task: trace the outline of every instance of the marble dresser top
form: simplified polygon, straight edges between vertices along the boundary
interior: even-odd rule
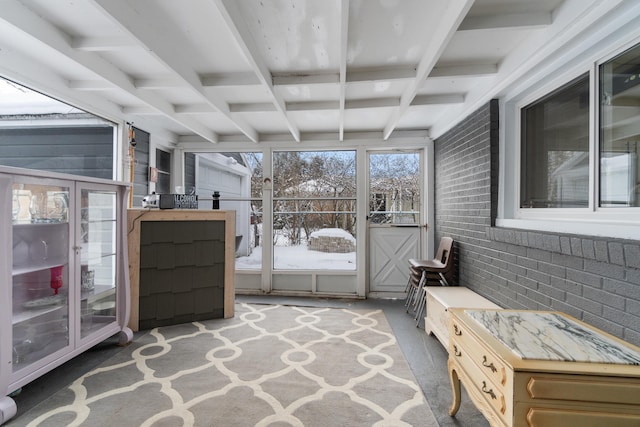
[[[475,321],[522,359],[548,360],[603,363],[634,365],[640,365],[640,353],[635,350],[594,331],[572,320],[557,313],[501,310],[497,311],[477,310],[464,310],[465,314]]]

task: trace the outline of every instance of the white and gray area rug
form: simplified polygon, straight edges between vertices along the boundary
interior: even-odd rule
[[[323,426],[438,426],[436,421],[415,380],[382,311],[250,304],[236,304],[236,317],[157,328],[140,337],[126,349],[16,419],[10,426],[137,426],[160,427],[189,426]]]

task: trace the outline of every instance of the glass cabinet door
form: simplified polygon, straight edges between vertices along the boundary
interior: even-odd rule
[[[80,206],[79,240],[80,254],[80,278],[81,296],[80,311],[81,339],[106,325],[116,321],[116,267],[117,207],[117,193],[112,190],[81,189]]]
[[[70,187],[63,185],[44,185],[35,180],[26,180],[12,185],[12,334],[13,372],[18,371],[70,345],[69,330],[69,252],[69,199]]]

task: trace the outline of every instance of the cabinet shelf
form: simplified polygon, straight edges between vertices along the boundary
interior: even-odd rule
[[[27,274],[46,270],[50,270],[51,268],[60,266],[65,265],[62,261],[59,262],[53,261],[48,263],[30,266],[18,267],[14,267],[12,273],[13,277],[15,277]]]
[[[29,220],[17,220],[12,222],[12,226],[13,224],[14,229],[24,228],[41,227],[50,227],[63,224],[68,224],[68,221],[62,221],[52,220],[44,222],[33,222]]]
[[[23,308],[23,311],[14,314],[12,320],[12,324],[15,325],[22,322],[46,315],[47,314],[67,307],[67,304],[61,303],[62,304],[50,305],[44,306],[40,308],[32,308],[34,309]],[[61,299],[62,302],[66,301],[66,295],[65,299]]]
[[[82,291],[81,301],[86,301],[90,304],[101,300],[108,296],[114,295],[116,291],[114,286],[110,285],[100,285],[96,284],[93,290]]]
[[[96,255],[97,254],[84,254],[82,255],[87,255],[82,257],[83,264],[86,264],[85,260],[86,261],[96,260],[101,259],[112,257],[118,254],[114,252],[110,252],[108,253],[104,253]]]

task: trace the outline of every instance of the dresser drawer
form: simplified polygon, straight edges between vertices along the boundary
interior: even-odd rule
[[[479,405],[490,408],[492,412],[505,422],[510,418],[511,414],[508,414],[508,408],[505,396],[504,388],[495,384],[491,381],[482,368],[475,363],[472,357],[472,353],[467,350],[463,345],[459,345],[454,337],[452,341],[450,356],[460,367],[462,371],[462,375],[467,377],[467,390],[470,395],[482,400],[482,402],[477,402]]]
[[[527,425],[533,427],[565,427],[569,426],[592,427],[603,427],[607,426],[624,427],[637,427],[640,423],[640,416],[636,415],[611,411],[593,409],[591,410],[578,410],[560,407],[552,408],[547,408],[531,407],[528,411],[526,418]]]
[[[528,396],[532,399],[540,399],[574,401],[596,404],[609,404],[632,405],[640,415],[640,383],[637,379],[600,376],[590,376],[584,375],[580,376],[570,375],[534,374],[527,379],[524,374],[519,381],[526,382],[526,388]]]
[[[504,390],[508,376],[508,366],[503,362],[484,346],[478,342],[470,332],[454,320],[452,323],[451,335],[454,339],[454,343],[449,352],[456,351],[465,353],[484,375],[493,383]],[[457,349],[452,347],[457,345]]]

